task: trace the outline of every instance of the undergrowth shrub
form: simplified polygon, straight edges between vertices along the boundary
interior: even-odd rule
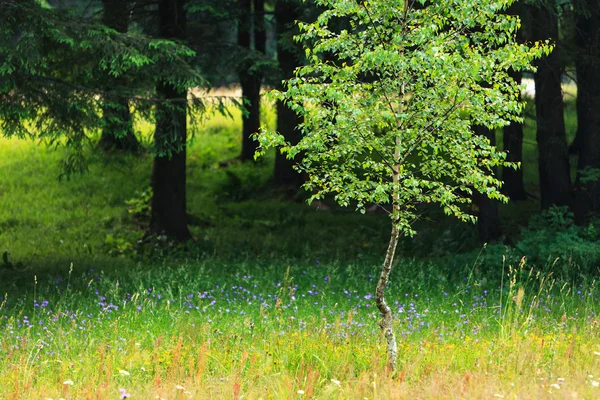
[[[537,266],[546,265],[552,265],[553,272],[561,274],[566,278],[573,278],[579,275],[596,275],[600,268],[600,247],[597,242],[600,238],[599,220],[592,221],[588,226],[579,226],[574,223],[573,214],[565,207],[553,207],[548,210],[532,217],[527,228],[523,229],[520,240],[516,243],[515,248],[518,252],[528,257],[529,263]]]
[[[600,234],[600,221],[596,220],[591,222],[588,226],[579,226],[574,223],[573,214],[565,207],[554,207],[533,216],[526,227],[522,229],[518,239],[513,246],[502,244],[492,244],[484,246],[480,251],[458,254],[453,257],[455,265],[461,266],[456,273],[462,274],[467,267],[474,276],[484,276],[489,279],[500,279],[505,265],[518,265],[522,257],[526,257],[528,264],[538,271],[560,277],[566,280],[580,280],[590,276],[596,276],[600,270],[600,248],[599,244]]]

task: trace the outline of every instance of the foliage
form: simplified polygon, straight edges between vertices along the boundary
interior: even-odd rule
[[[75,152],[65,160],[66,170],[81,170],[86,164],[83,159],[83,146],[88,138],[89,131],[101,127],[102,122],[98,115],[101,99],[128,99],[134,107],[150,113],[157,103],[163,101],[153,94],[157,82],[167,82],[185,91],[190,87],[206,86],[201,76],[189,63],[194,52],[181,44],[161,39],[152,39],[137,33],[120,33],[95,22],[64,10],[43,8],[34,1],[14,2],[9,0],[3,7],[3,17],[0,21],[0,105],[1,127],[4,135],[35,138],[54,143],[64,143]],[[204,99],[196,98],[189,104],[200,110],[204,110]],[[177,103],[188,104],[188,99],[174,99],[172,107]],[[159,152],[167,152],[172,149],[155,149]]]
[[[275,97],[287,103],[305,119],[301,127],[303,138],[297,145],[285,142],[283,136],[265,130],[259,137],[262,147],[277,146],[291,158],[303,154],[299,168],[311,176],[306,186],[316,200],[331,192],[342,206],[354,205],[363,212],[368,204],[396,203],[390,217],[403,233],[413,235],[412,222],[418,218],[417,205],[423,203],[439,203],[445,212],[464,220],[474,220],[460,205],[470,203],[472,191],[478,191],[492,198],[506,200],[498,189],[500,182],[491,174],[494,167],[505,164],[505,155],[490,145],[488,140],[472,132],[474,124],[496,129],[518,119],[522,106],[517,97],[518,87],[508,74],[508,69],[531,70],[531,60],[551,51],[549,46],[536,43],[529,47],[515,43],[515,34],[520,25],[518,18],[500,14],[511,2],[491,0],[474,3],[470,1],[438,1],[420,9],[404,9],[405,1],[322,1],[316,3],[327,8],[313,24],[299,24],[302,32],[297,38],[306,45],[307,65],[298,69],[295,78],[288,80],[286,92],[276,92]],[[335,31],[330,28],[343,21],[344,29]]]
[[[135,196],[125,202],[127,206],[127,210],[129,214],[133,216],[136,220],[141,221],[147,222],[150,217],[150,203],[152,196],[152,189],[153,188],[149,187],[141,191],[136,192]]]
[[[557,272],[566,277],[576,277],[580,275],[597,274],[600,263],[600,249],[597,244],[600,239],[599,221],[593,221],[586,227],[577,226],[574,222],[573,215],[566,207],[554,207],[531,218],[528,228],[522,230],[520,241],[514,246],[520,254],[526,254],[531,264],[538,265],[554,265]]]

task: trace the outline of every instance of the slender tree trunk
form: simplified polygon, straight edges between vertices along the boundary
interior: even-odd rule
[[[295,69],[299,66],[297,51],[292,44],[290,32],[293,22],[299,17],[297,7],[292,1],[286,0],[278,0],[275,9],[275,15],[277,22],[277,35],[278,39],[277,50],[277,57],[282,79],[288,79],[293,77]],[[286,156],[277,152],[275,160],[273,183],[278,186],[287,186],[295,189],[300,187],[304,181],[305,177],[293,168],[297,161],[288,159]],[[277,101],[277,131],[281,133],[287,141],[295,145],[301,140],[301,134],[297,127],[302,121],[300,117],[286,105]],[[277,87],[282,90],[282,84]]]
[[[128,100],[124,98],[110,98],[104,100],[102,107],[103,117],[103,127],[101,137],[98,144],[99,147],[105,150],[118,150],[132,152],[138,152],[141,147],[134,133],[132,119]],[[119,32],[124,33],[128,31],[129,20],[128,11],[129,0],[103,0],[103,6],[104,8],[102,22],[107,26],[114,29]],[[121,86],[126,83],[122,78],[113,78],[114,82],[114,86]]]
[[[493,200],[486,196],[475,191],[474,196],[474,202],[479,209],[477,225],[479,239],[482,244],[489,243],[498,239],[501,237],[502,233],[501,223],[499,215],[499,206],[498,201]],[[489,129],[481,126],[476,126],[474,129],[475,133],[487,137],[492,145],[496,145],[495,131]],[[494,175],[498,172],[494,171]]]
[[[380,326],[386,339],[388,360],[388,367],[393,374],[397,368],[397,343],[393,328],[393,322],[391,310],[385,299],[385,291],[393,265],[396,250],[400,235],[398,224],[398,219],[401,211],[400,207],[398,190],[400,179],[400,160],[401,144],[400,137],[397,136],[395,141],[394,162],[392,169],[392,181],[394,189],[392,195],[392,214],[393,220],[389,243],[379,279],[377,284],[375,296],[377,306],[382,317]],[[404,102],[404,85],[402,91],[402,102]]]
[[[167,101],[157,105],[156,116],[155,147],[158,153],[155,157],[152,174],[152,190],[150,232],[154,234],[163,234],[181,241],[192,238],[187,225],[186,200],[186,135],[187,131],[186,114],[186,104],[187,92],[179,90],[168,82],[158,84],[157,90],[158,94]],[[159,36],[168,39],[185,39],[185,21],[184,0],[159,0]],[[171,150],[169,154],[164,154],[164,150]]]
[[[400,234],[395,221],[392,224],[392,229],[388,246],[384,262],[376,289],[376,304],[382,317],[380,326],[386,339],[388,360],[388,366],[393,373],[397,368],[397,344],[393,328],[392,312],[385,299],[385,291],[393,265],[394,258]]]
[[[246,102],[246,112],[242,118],[242,149],[240,157],[242,161],[254,160],[254,155],[258,146],[257,142],[251,136],[258,131],[260,126],[260,91],[262,80],[262,76],[259,71],[253,71],[254,63],[253,57],[247,57],[247,59],[241,63],[239,74],[239,78],[243,97]],[[238,26],[238,44],[247,51],[248,55],[251,53],[251,41],[254,31],[254,36],[255,50],[260,52],[265,53],[266,41],[264,26],[264,0],[240,0],[240,16]],[[251,9],[254,2],[254,10]]]
[[[557,48],[548,56],[543,58],[537,62],[538,69],[535,75],[537,134],[539,161],[541,204],[542,208],[546,209],[553,205],[572,205],[572,189],[563,110],[563,103],[561,83],[561,73],[560,56]],[[532,7],[534,40],[544,40],[550,38],[558,41],[558,20],[555,10],[551,7],[542,5],[538,7]]]
[[[598,176],[600,169],[600,84],[598,80],[600,76],[600,5],[597,0],[586,0],[588,14],[579,16],[576,23],[578,52],[576,62],[578,86],[577,108],[578,118],[578,135],[580,139],[578,169],[575,187],[575,216],[578,223],[587,223],[590,217],[600,214],[600,180]],[[596,173],[594,178],[589,172]]]
[[[514,121],[504,128],[503,143],[504,151],[507,151],[507,161],[515,163],[521,163],[521,167],[516,170],[509,167],[503,167],[502,172],[502,178],[504,183],[503,188],[503,192],[513,201],[518,201],[525,200],[527,196],[524,185],[523,168],[523,124]],[[517,71],[511,71],[511,75],[520,85],[522,78],[522,73]]]

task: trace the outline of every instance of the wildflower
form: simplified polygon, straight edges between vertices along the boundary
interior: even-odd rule
[[[119,369],[119,374],[122,376],[130,376],[130,373],[128,371],[121,369],[120,371]]]
[[[590,382],[593,387],[597,387],[600,386],[600,382],[592,380],[591,382]]]
[[[126,389],[122,388],[120,390],[119,388],[120,394],[121,394],[120,399],[123,399],[130,398],[130,394],[128,393],[127,393]]]
[[[180,385],[177,385],[175,386],[176,390],[184,391],[185,389],[184,387]]]
[[[302,395],[306,394],[305,393],[305,391],[301,390],[299,390],[298,389],[297,394]]]
[[[63,385],[65,385],[69,386],[74,385],[74,382],[71,380],[67,380],[63,382]]]
[[[340,381],[335,379],[331,379],[330,381],[335,384],[335,385],[340,386],[341,382]]]
[[[556,389],[560,389],[560,385],[556,383],[554,383],[550,385],[552,387]]]

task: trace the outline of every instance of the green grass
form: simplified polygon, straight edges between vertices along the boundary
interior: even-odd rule
[[[372,294],[387,240],[389,221],[384,213],[356,214],[348,210],[323,211],[299,201],[288,201],[268,184],[273,155],[255,165],[234,163],[224,167],[219,163],[233,159],[239,153],[239,112],[233,120],[214,115],[197,131],[189,149],[189,212],[198,218],[191,229],[196,241],[183,247],[159,242],[138,249],[137,242],[144,234],[144,216],[134,216],[128,209],[144,210],[152,161],[149,155],[137,157],[92,155],[89,173],[58,182],[62,152],[19,139],[0,139],[0,251],[8,250],[10,262],[21,262],[27,270],[20,272],[0,268],[0,399],[119,399],[123,389],[136,399],[233,398],[257,399],[344,398],[556,398],[561,397],[598,398],[600,388],[599,308],[597,283],[589,275],[563,276],[553,259],[530,266],[517,261],[525,254],[500,246],[489,246],[480,253],[472,226],[458,224],[431,208],[422,216],[416,239],[403,241],[388,291],[400,347],[399,373],[391,377],[386,370],[385,347]],[[536,201],[502,208],[511,232],[517,234],[527,217],[537,211]],[[536,148],[525,146],[527,187],[535,194]],[[153,127],[140,121],[137,127],[147,139]],[[525,140],[534,143],[534,129],[528,121]],[[272,109],[265,109],[266,120],[273,125]],[[567,117],[571,124],[573,104],[568,102]]]
[[[539,276],[526,266],[506,267],[506,280],[501,284],[468,278],[460,284],[442,278],[436,265],[412,261],[399,261],[389,291],[400,343],[399,375],[387,377],[384,350],[371,293],[377,268],[360,263],[347,264],[271,263],[252,262],[225,263],[214,260],[143,265],[121,262],[121,268],[64,270],[60,273],[32,280],[7,296],[1,305],[0,374],[1,399],[75,398],[118,399],[122,388],[134,398],[258,398],[492,398],[495,394],[510,398],[548,398],[575,394],[582,398],[597,398],[597,372],[600,362],[598,338],[598,294],[595,281],[575,288]]]

